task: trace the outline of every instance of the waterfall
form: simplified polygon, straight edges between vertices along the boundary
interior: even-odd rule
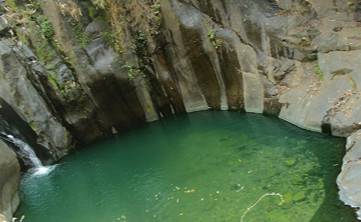
[[[49,173],[52,168],[53,167],[49,167],[43,166],[43,165],[40,160],[36,155],[32,147],[25,142],[20,139],[13,137],[15,136],[5,134],[6,138],[2,138],[13,144],[19,148],[19,152],[16,152],[16,155],[23,160],[25,164],[32,167],[32,171],[37,175],[40,175]]]
[[[25,162],[26,165],[30,165],[36,168],[44,167],[41,162],[36,155],[34,151],[28,144],[21,140],[16,138],[15,137],[11,135],[7,135],[7,137],[11,143],[12,143],[21,149],[20,150],[17,155],[20,155],[20,159],[21,157]]]

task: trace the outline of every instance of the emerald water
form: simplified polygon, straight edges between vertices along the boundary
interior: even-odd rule
[[[303,130],[277,119],[254,114],[214,111],[194,113],[162,120],[117,136],[104,142],[98,143],[76,152],[63,159],[52,172],[44,176],[25,175],[21,183],[21,204],[17,216],[25,215],[25,222],[109,222],[114,221],[145,222],[150,221],[175,222],[180,221],[189,222],[268,221],[301,222],[310,221],[321,222],[356,221],[353,211],[338,200],[337,189],[335,182],[340,169],[344,148],[345,140]]]

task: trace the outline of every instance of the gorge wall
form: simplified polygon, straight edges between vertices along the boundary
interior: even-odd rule
[[[355,207],[361,207],[361,168],[361,145],[360,141],[361,117],[358,113],[361,106],[360,90],[361,84],[361,1],[301,0],[272,0],[262,1],[240,0],[93,0],[0,0],[0,133],[13,133],[9,126],[22,124],[17,131],[19,135],[33,146],[37,154],[46,162],[56,161],[63,156],[73,147],[93,142],[139,125],[178,113],[212,109],[243,111],[277,116],[302,128],[348,138],[347,153],[338,182],[342,201]],[[0,183],[2,187],[0,212],[8,218],[11,211],[15,209],[12,199],[7,196],[9,192],[16,198],[19,166],[8,160],[15,157],[3,148],[12,145],[3,143],[0,151],[0,167],[5,172],[17,172],[12,180],[7,178],[9,174],[1,174]],[[4,153],[13,157],[2,159]],[[13,187],[9,191],[9,180]]]

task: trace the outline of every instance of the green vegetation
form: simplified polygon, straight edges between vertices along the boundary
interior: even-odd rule
[[[6,5],[12,8],[16,8],[17,7],[15,2],[12,0],[5,0]]]
[[[74,101],[78,102],[82,102],[84,99],[84,98],[81,94],[77,93],[73,93],[80,90],[81,90],[81,88],[79,84],[78,84],[74,81],[68,81],[59,85],[56,81],[56,74],[48,74],[48,80],[51,85],[57,90],[60,91],[60,92],[68,102],[74,102]]]
[[[221,39],[217,39],[215,36],[215,34],[214,29],[210,29],[208,32],[208,36],[210,41],[215,48],[217,49],[222,45],[222,41]]]
[[[190,3],[190,0],[180,0],[180,4],[182,5]]]
[[[128,72],[128,76],[130,80],[134,79],[139,75],[140,71],[141,70],[137,68],[132,66],[127,63],[122,67],[125,68],[126,68]]]
[[[312,53],[308,53],[306,57],[304,57],[302,61],[304,62],[308,62],[312,61],[317,60],[317,53],[313,52]]]
[[[6,5],[13,9],[14,10],[18,10],[22,9],[22,6],[21,5],[17,5],[15,0],[5,0]]]
[[[36,54],[41,63],[45,66],[53,61],[56,57],[55,53],[49,48],[46,42],[47,41],[42,41],[40,38],[38,41],[34,41],[33,43],[34,49],[35,47]],[[46,50],[46,49],[50,49],[51,50]]]
[[[37,23],[39,24],[41,29],[41,33],[45,38],[50,39],[54,36],[54,32],[53,27],[50,21],[43,15],[39,15],[37,19]]]
[[[349,75],[351,74],[347,74],[347,76],[349,79],[351,83],[353,88],[356,89],[357,89],[357,84],[355,80]]]
[[[133,66],[128,63],[127,63],[122,67],[126,69],[127,69],[128,76],[130,80],[134,80],[138,77],[142,77],[145,81],[147,86],[147,89],[150,90],[149,78],[149,74],[148,65],[151,62],[146,58],[148,57],[147,42],[148,42],[147,35],[143,30],[139,30],[138,32],[133,34],[130,47],[131,51],[135,56],[136,61],[136,65],[134,66]],[[120,43],[119,46],[120,48]]]
[[[55,33],[52,24],[42,13],[41,5],[44,1],[35,0],[25,5],[22,16],[18,15],[20,13],[12,13],[16,17],[12,20],[10,20],[10,24],[17,38],[23,42],[34,51],[41,65],[43,65],[49,72],[45,74],[45,79],[48,83],[47,85],[57,93],[61,93],[66,102],[70,102],[74,101],[78,103],[84,100],[81,87],[77,82],[77,79],[74,70],[73,64],[76,64],[77,60],[74,50],[69,50],[66,54],[64,51],[58,40],[54,38]],[[63,9],[62,13],[69,20],[72,27],[72,32],[77,42],[81,47],[85,47],[88,42],[88,37],[85,31],[85,24],[89,23],[89,16],[81,16],[81,12],[80,9],[73,1],[69,0],[70,8]],[[72,74],[73,78],[67,81],[57,77],[56,72],[57,66],[60,64],[59,59],[61,59],[68,68],[68,72]],[[7,3],[12,7],[16,7],[16,1],[12,0],[8,0]],[[10,85],[11,91],[16,92],[16,88]],[[1,78],[5,81],[7,76],[3,75]],[[10,10],[18,10],[20,8],[13,8]],[[87,3],[92,6],[91,2]],[[13,22],[17,19],[15,23]]]
[[[138,35],[137,40],[142,41],[144,43],[148,42],[147,41],[147,37],[146,33],[142,30],[141,29],[138,33]]]
[[[160,10],[161,4],[159,2],[155,2],[154,4],[150,6],[151,10],[153,11],[154,15],[159,15],[160,14]]]
[[[41,10],[41,2],[37,1],[31,1],[31,3],[25,5],[25,8],[29,10]]]
[[[28,40],[26,36],[18,33],[17,31],[16,34],[21,41],[26,45],[29,46],[30,45]]]
[[[35,132],[39,132],[40,130],[40,129],[36,123],[35,121],[30,121],[29,126],[30,124],[30,126]]]
[[[118,38],[117,39],[117,34],[114,32],[105,32],[104,35],[105,40],[112,46],[113,46],[115,50],[118,54],[122,54],[122,47],[120,42]]]
[[[105,9],[106,4],[105,1],[106,0],[92,0],[92,2],[97,8],[98,10],[98,8]]]
[[[98,12],[97,8],[93,6],[87,6],[88,10],[88,11],[90,18],[95,19],[96,19]]]
[[[75,39],[81,48],[85,48],[89,41],[88,35],[85,31],[85,29],[83,23],[86,23],[85,19],[87,18],[81,16],[80,21],[75,20],[73,17],[69,17],[67,21],[71,24]]]
[[[55,89],[59,90],[59,88],[56,82],[56,74],[49,74],[48,76],[48,80]]]
[[[81,9],[82,7],[85,8],[89,8],[89,17],[91,11],[91,15],[95,17],[97,15],[97,11],[94,7],[90,2],[80,2],[81,6],[80,6],[71,0],[67,0],[65,4],[61,4],[59,7],[61,12],[64,17],[66,17],[68,23],[71,25],[73,37],[75,38],[75,40],[81,48],[85,48],[89,41],[89,39],[88,35],[85,31],[85,28],[88,23],[89,25],[90,20],[88,16],[84,15]]]
[[[320,68],[318,63],[315,63],[314,65],[314,69],[320,80],[323,81],[324,77],[324,75],[321,69]]]

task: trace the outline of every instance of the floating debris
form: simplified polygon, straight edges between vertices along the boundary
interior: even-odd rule
[[[245,187],[244,186],[240,187],[240,184],[238,184],[239,186],[239,190],[236,190],[236,192],[239,192],[245,189]]]
[[[194,193],[196,191],[194,189],[190,190],[187,190],[183,192],[187,194],[188,193]]]
[[[274,193],[274,192],[272,193],[266,193],[259,198],[252,206],[248,207],[246,211],[243,214],[241,218],[240,222],[243,222],[244,220],[244,218],[249,211],[253,208],[260,202],[261,202],[264,197],[269,196],[279,196],[281,200],[279,204],[277,205],[282,205],[284,201],[283,195],[279,193]]]

